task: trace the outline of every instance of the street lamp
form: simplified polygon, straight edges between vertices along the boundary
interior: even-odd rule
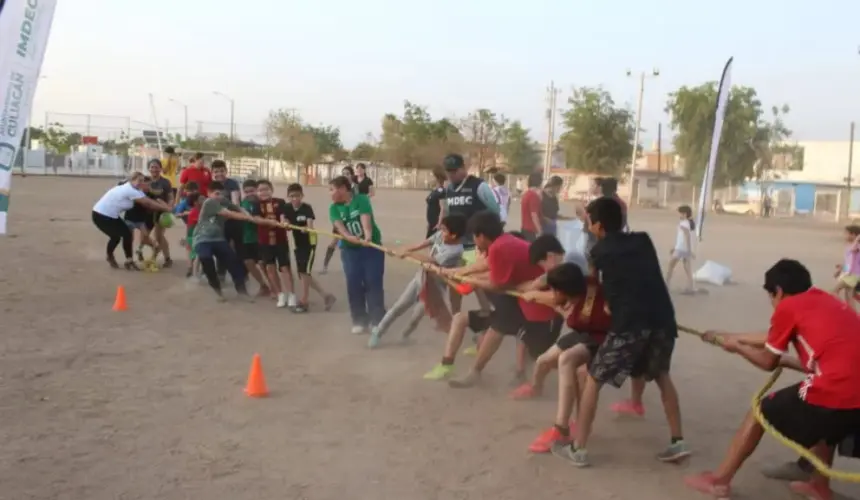
[[[645,83],[646,77],[657,78],[660,74],[659,69],[653,68],[650,73],[643,71],[639,74],[639,87],[637,107],[637,112],[635,121],[634,140],[630,171],[630,190],[628,194],[628,205],[633,206],[633,196],[635,185],[635,171],[642,116],[642,111]],[[626,77],[633,77],[632,71],[628,69],[626,72]]]
[[[189,141],[188,128],[188,106],[182,102],[171,98],[168,98],[169,101],[180,106],[184,108],[184,137],[185,141]]]
[[[230,103],[230,139],[231,143],[234,142],[235,129],[234,118],[235,103],[234,99],[230,97],[225,94],[218,91],[213,91],[214,94],[228,100]]]

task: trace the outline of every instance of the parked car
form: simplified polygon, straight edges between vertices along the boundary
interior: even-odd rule
[[[757,203],[748,200],[738,199],[719,203],[721,204],[715,204],[715,210],[719,213],[723,213],[745,215],[754,215],[758,208]]]

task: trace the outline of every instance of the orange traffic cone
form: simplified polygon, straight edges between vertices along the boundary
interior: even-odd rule
[[[264,397],[268,396],[268,392],[262,368],[261,359],[259,354],[255,354],[253,358],[245,390],[246,395],[250,397]]]
[[[127,304],[125,291],[123,286],[118,286],[114,305],[113,306],[113,311],[125,311],[128,309]]]

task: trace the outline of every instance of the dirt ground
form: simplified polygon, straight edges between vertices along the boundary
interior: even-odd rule
[[[696,499],[682,484],[682,475],[717,465],[754,392],[767,377],[742,361],[686,335],[677,345],[673,371],[681,396],[686,436],[695,454],[684,466],[661,465],[652,456],[669,440],[658,395],[652,387],[646,393],[647,416],[640,420],[617,420],[606,408],[628,391],[605,390],[590,450],[595,467],[580,471],[551,456],[528,456],[526,445],[552,421],[555,405],[551,395],[534,402],[513,402],[506,397],[514,358],[514,345],[506,345],[490,366],[482,387],[458,391],[421,378],[440,358],[444,338],[423,324],[410,347],[390,346],[369,353],[364,336],[351,335],[340,261],[320,281],[340,298],[333,311],[298,316],[275,308],[272,302],[216,304],[207,287],[186,282],[184,256],[174,269],[152,274],[110,270],[103,260],[104,237],[90,223],[90,207],[111,183],[108,179],[15,178],[8,237],[0,238],[0,325],[0,499],[192,499],[196,500],[329,499],[417,500],[558,498],[564,496],[592,499]],[[711,218],[700,255],[731,266],[737,283],[697,297],[674,296],[680,322],[696,328],[766,329],[770,307],[761,289],[763,270],[779,257],[790,256],[807,263],[819,284],[828,286],[833,265],[842,259],[838,230],[793,227],[725,215]],[[411,242],[423,235],[423,192],[381,191],[373,202],[386,244]],[[786,486],[760,477],[761,465],[793,459],[791,452],[767,437],[737,478],[735,488],[744,499],[791,498]],[[666,255],[675,238],[675,217],[671,212],[641,211],[630,217],[634,228],[648,230]],[[253,353],[260,353],[272,396],[265,400],[247,399],[242,390]],[[405,262],[387,261],[387,302],[391,304],[416,269]],[[131,310],[122,314],[110,311],[117,285],[125,285]],[[323,220],[328,208],[327,191],[315,188],[308,197]],[[181,229],[175,227],[169,236],[177,256]],[[841,484],[838,488],[859,498],[857,487]],[[461,356],[457,364],[461,374],[472,360]],[[840,460],[837,466],[858,470],[852,461]],[[546,391],[554,396],[555,382]]]

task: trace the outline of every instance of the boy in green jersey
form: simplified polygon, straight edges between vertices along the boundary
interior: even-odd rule
[[[241,246],[241,253],[240,257],[243,261],[249,273],[261,285],[257,296],[267,296],[271,295],[270,288],[260,268],[257,224],[249,222],[243,222],[243,243]],[[257,181],[252,179],[248,179],[243,182],[242,188],[243,190],[243,198],[240,205],[242,209],[251,214],[254,203],[256,203]]]
[[[348,178],[341,176],[331,180],[330,187],[332,202],[329,212],[330,220],[344,240],[341,245],[341,258],[347,285],[347,292],[353,326],[352,331],[356,334],[366,333],[368,327],[374,327],[380,323],[385,315],[385,307],[383,286],[385,255],[379,250],[366,246],[367,243],[381,244],[381,233],[375,222],[370,199],[365,195],[355,193],[352,189],[352,183]]]

